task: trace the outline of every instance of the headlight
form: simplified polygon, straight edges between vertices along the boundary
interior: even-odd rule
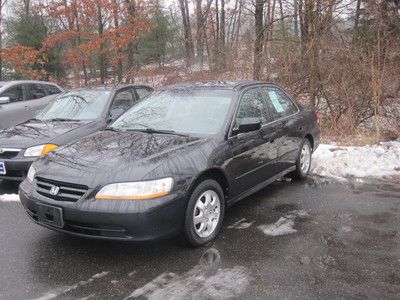
[[[25,150],[24,156],[27,157],[37,157],[46,155],[47,153],[56,149],[57,147],[58,149],[58,145],[52,144],[43,144],[45,145],[40,145],[32,147],[29,148]]]
[[[154,198],[163,196],[168,194],[172,187],[173,183],[173,179],[171,178],[158,179],[160,180],[138,182],[118,183],[110,184],[103,187],[97,194],[95,198],[98,199],[105,199],[128,200],[141,200]]]
[[[31,183],[32,183],[35,175],[35,170],[32,165],[31,167],[30,165],[30,167],[27,174],[27,180]]]

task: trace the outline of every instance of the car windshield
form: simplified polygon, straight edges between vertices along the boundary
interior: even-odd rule
[[[233,90],[197,88],[196,89],[176,90],[167,90],[155,92],[143,100],[139,102],[114,122],[110,128],[118,130],[139,130],[164,131],[186,134],[214,134],[218,133],[223,125],[233,97]]]
[[[106,105],[111,92],[106,90],[80,90],[76,91],[71,91],[63,94],[57,97],[51,102],[40,112],[36,118],[43,121],[56,119],[61,120],[88,120],[95,119],[100,117]]]

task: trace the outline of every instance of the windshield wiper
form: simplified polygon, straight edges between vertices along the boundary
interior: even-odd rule
[[[30,118],[32,119],[28,119],[26,122],[34,121],[35,122],[42,122],[44,121],[36,118]]]
[[[188,135],[183,134],[175,132],[174,130],[168,130],[156,129],[148,127],[147,128],[141,129],[132,129],[128,128],[123,130],[130,131],[137,131],[144,132],[152,134],[153,133],[164,134],[168,134],[180,136],[187,137]]]
[[[51,119],[46,119],[45,121],[51,122],[54,121],[80,121],[75,119],[61,118],[53,118]]]
[[[105,131],[111,131],[118,132],[122,130],[120,130],[112,127],[108,127],[103,130]]]

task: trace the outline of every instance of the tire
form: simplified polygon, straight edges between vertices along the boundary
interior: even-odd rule
[[[214,180],[208,179],[197,185],[191,194],[188,203],[185,216],[184,233],[186,238],[191,245],[195,247],[203,246],[211,242],[218,234],[222,227],[225,210],[225,200],[223,191],[219,183]]]
[[[300,180],[304,179],[308,176],[311,165],[312,157],[312,147],[310,142],[308,139],[304,139],[302,144],[301,145],[299,153],[296,162],[296,168],[294,172],[291,175],[292,178]],[[307,161],[304,161],[304,155],[308,155],[309,159],[307,164]]]

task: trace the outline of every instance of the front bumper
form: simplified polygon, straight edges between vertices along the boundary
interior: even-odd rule
[[[54,230],[82,237],[105,239],[135,241],[142,241],[158,239],[176,235],[181,231],[184,220],[186,205],[186,201],[185,197],[181,197],[182,193],[177,193],[151,200],[138,200],[134,201],[124,200],[104,200],[86,199],[73,203],[62,201],[53,200],[40,195],[36,192],[31,184],[24,180],[20,186],[19,191],[21,202],[30,218],[36,223],[44,227]],[[64,225],[61,229],[44,223],[39,222],[38,217],[37,204],[45,204],[62,208]]]
[[[6,170],[6,175],[0,175],[0,179],[18,181],[22,181],[26,176],[29,169],[31,165],[37,158],[36,156],[35,158],[31,158],[17,159],[19,158],[11,159],[0,159],[1,162],[4,162]]]

